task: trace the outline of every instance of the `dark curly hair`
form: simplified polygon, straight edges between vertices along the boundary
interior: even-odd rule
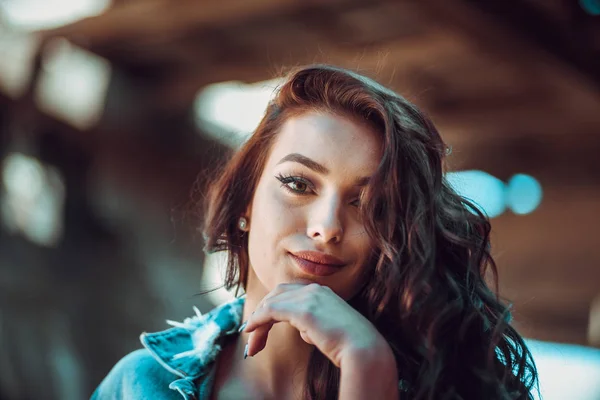
[[[351,71],[327,65],[312,65],[293,70],[276,93],[256,131],[231,158],[209,188],[203,230],[207,252],[227,251],[229,256],[225,288],[245,289],[249,265],[247,236],[237,228],[237,221],[251,201],[271,146],[282,125],[288,118],[310,111],[327,112],[364,121],[380,133],[385,151],[379,166],[362,196],[361,210],[367,233],[376,245],[370,278],[361,291],[348,302],[370,321],[388,341],[396,358],[401,389],[406,397],[418,399],[533,399],[531,392],[537,385],[537,373],[533,359],[521,336],[510,324],[510,309],[497,296],[497,270],[490,253],[490,221],[475,206],[452,189],[444,177],[447,147],[430,119],[404,98],[371,79]],[[339,369],[317,350],[310,358],[304,397],[311,399],[336,399],[339,388]],[[486,277],[496,282],[492,291],[486,282]]]

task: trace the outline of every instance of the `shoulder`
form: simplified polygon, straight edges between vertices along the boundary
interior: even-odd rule
[[[241,321],[244,299],[238,298],[224,304],[203,315],[195,308],[196,313],[194,317],[186,318],[183,322],[167,321],[173,327],[160,332],[140,334],[140,339],[144,348],[133,352],[122,358],[112,369],[93,394],[91,400],[156,398],[167,399],[181,399],[180,394],[196,391],[196,382],[211,371],[213,362],[221,349],[219,341],[226,336],[237,334]]]
[[[122,358],[112,369],[98,387],[91,397],[92,400],[114,399],[131,399],[152,398],[156,397],[168,399],[170,398],[174,399],[181,398],[175,391],[169,389],[169,385],[177,377],[164,368],[151,354],[147,349],[141,349],[133,352]]]

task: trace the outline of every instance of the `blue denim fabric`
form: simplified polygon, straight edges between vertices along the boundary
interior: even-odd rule
[[[185,319],[183,323],[166,321],[175,327],[156,333],[143,333],[140,338],[144,348],[133,352],[121,359],[113,368],[92,395],[91,400],[120,399],[172,399],[203,400],[210,398],[216,363],[216,357],[220,350],[219,341],[226,336],[238,333],[242,317],[244,298],[237,298],[203,315],[196,309],[196,316]]]

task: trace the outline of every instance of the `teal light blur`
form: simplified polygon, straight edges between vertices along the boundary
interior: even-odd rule
[[[600,349],[583,346],[526,339],[527,344],[533,356],[539,375],[541,398],[535,393],[535,400],[600,400]]]
[[[587,13],[591,15],[596,16],[600,15],[600,0],[579,0],[579,2],[581,6]]]
[[[505,184],[499,179],[483,171],[477,170],[469,170],[465,171],[451,172],[446,174],[446,179],[450,185],[462,196],[473,202],[484,213],[491,218],[501,215],[506,210],[505,189]]]
[[[472,202],[485,214],[491,218],[497,217],[508,209],[519,215],[531,214],[540,204],[543,196],[541,184],[533,177],[525,174],[516,174],[506,183],[486,172],[478,170],[467,170],[446,173],[446,180],[459,194]]]
[[[524,215],[533,212],[540,204],[543,196],[541,184],[533,177],[525,174],[516,174],[509,180],[506,193],[507,205],[515,214]]]

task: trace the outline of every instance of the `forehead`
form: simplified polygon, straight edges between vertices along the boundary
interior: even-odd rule
[[[272,167],[283,157],[291,153],[299,153],[316,161],[332,171],[341,170],[360,176],[370,175],[375,172],[382,156],[382,141],[379,134],[365,123],[360,123],[345,117],[327,113],[311,112],[289,118],[283,125],[272,148],[268,164]]]

